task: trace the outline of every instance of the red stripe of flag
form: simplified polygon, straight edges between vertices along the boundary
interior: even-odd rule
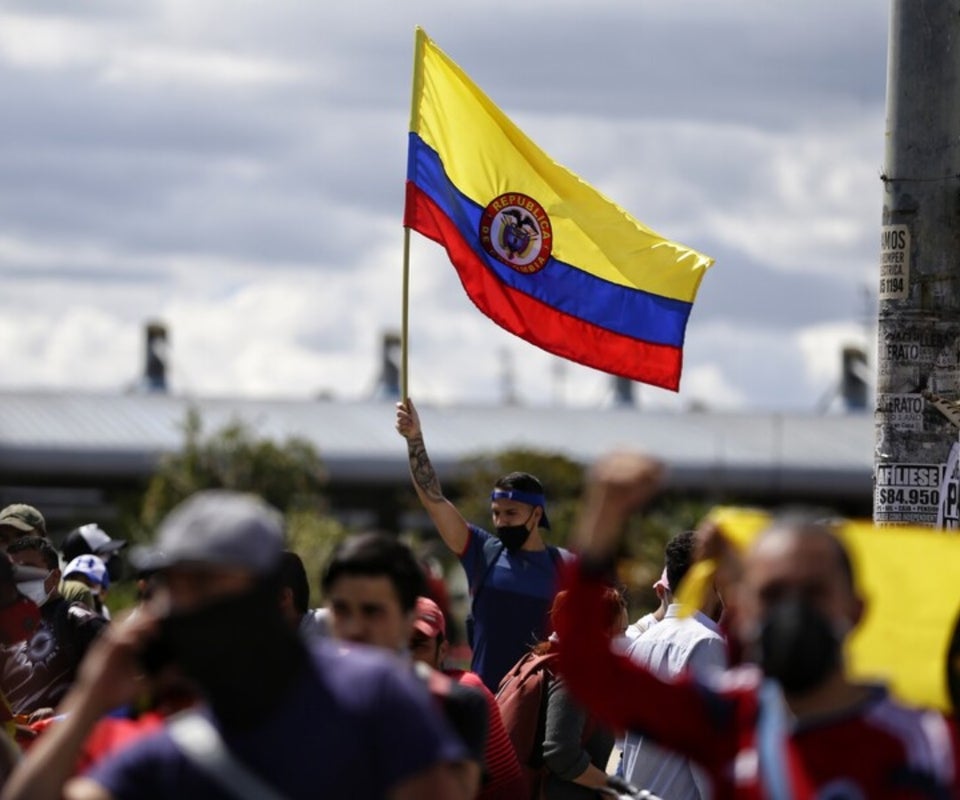
[[[682,349],[651,343],[615,333],[570,315],[503,284],[486,266],[469,243],[464,240],[456,226],[416,185],[408,181],[404,225],[444,246],[469,297],[480,310],[504,329],[554,354],[602,371],[677,391],[682,367]]]

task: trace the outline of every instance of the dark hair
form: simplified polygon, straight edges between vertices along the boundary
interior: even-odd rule
[[[825,518],[812,512],[791,511],[777,516],[769,527],[763,532],[763,536],[780,531],[788,532],[800,536],[808,537],[819,536],[826,540],[834,551],[836,559],[836,564],[846,585],[852,592],[856,592],[855,570],[851,556],[845,544],[835,531],[839,520]]]
[[[504,489],[508,490],[513,489],[526,492],[540,494],[544,494],[544,490],[540,481],[534,476],[525,472],[512,472],[496,480],[494,487],[496,489]]]
[[[282,588],[289,588],[292,593],[292,599],[295,610],[301,615],[307,613],[309,606],[309,582],[303,562],[299,555],[293,551],[285,550],[281,555],[281,560],[279,568],[279,577]]]
[[[90,545],[82,534],[79,527],[69,533],[65,538],[61,547],[64,559],[68,562],[81,555],[88,554],[94,554],[94,550]]]
[[[39,552],[43,558],[47,568],[51,570],[58,568],[60,563],[58,553],[51,543],[43,537],[35,536],[24,536],[11,543],[7,548],[7,553],[12,554],[31,550]]]
[[[412,551],[394,535],[379,533],[363,533],[350,536],[337,545],[322,576],[322,588],[325,594],[341,576],[386,577],[392,582],[403,612],[409,612],[415,608],[417,597],[426,593],[426,578]]]
[[[673,536],[668,542],[665,549],[665,561],[668,584],[671,592],[675,593],[684,577],[692,565],[695,541],[695,535],[693,531],[683,531]]]

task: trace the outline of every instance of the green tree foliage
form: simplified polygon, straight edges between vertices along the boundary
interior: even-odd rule
[[[325,490],[326,472],[319,454],[308,440],[293,437],[279,443],[259,436],[241,421],[235,421],[206,436],[199,414],[193,409],[183,424],[184,442],[181,450],[164,459],[149,484],[143,499],[140,516],[141,538],[151,535],[165,515],[175,506],[197,490],[222,488],[256,493],[284,513],[288,548],[298,553],[304,562],[310,582],[312,603],[319,599],[319,576],[333,548],[348,533],[344,525],[326,513],[328,506]]]
[[[141,523],[152,530],[174,506],[196,491],[212,488],[223,488],[257,493],[272,505],[284,511],[299,509],[321,511],[326,507],[324,492],[326,473],[319,455],[308,441],[293,437],[281,443],[258,437],[244,422],[234,421],[205,438],[199,413],[191,409],[183,426],[185,439],[183,449],[163,460],[147,488],[141,512]]]
[[[334,548],[349,532],[340,522],[332,517],[323,515],[313,510],[300,509],[288,511],[286,517],[287,548],[298,554],[303,561],[310,585],[310,598],[311,608],[322,604],[322,595],[320,589],[320,578],[328,562]]]

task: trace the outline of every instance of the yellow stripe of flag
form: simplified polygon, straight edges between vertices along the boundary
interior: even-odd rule
[[[450,179],[463,193],[483,207],[495,196],[517,190],[536,198],[550,216],[553,227],[555,258],[613,283],[692,303],[706,269],[714,262],[709,257],[661,237],[547,155],[517,127],[421,29],[417,28],[413,104],[410,129],[438,153]]]

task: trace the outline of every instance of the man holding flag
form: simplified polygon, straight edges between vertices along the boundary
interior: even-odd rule
[[[541,530],[549,528],[545,497],[541,483],[529,473],[515,472],[498,479],[491,494],[491,513],[497,536],[467,522],[456,507],[443,495],[440,483],[426,450],[419,415],[410,399],[397,405],[396,428],[407,441],[409,462],[414,488],[445,544],[460,560],[467,575],[471,598],[471,616],[468,620],[468,636],[472,650],[471,670],[479,674],[487,688],[495,694],[504,675],[525,654],[531,643],[544,639],[549,609],[556,591],[558,568],[568,552],[545,544]]]

